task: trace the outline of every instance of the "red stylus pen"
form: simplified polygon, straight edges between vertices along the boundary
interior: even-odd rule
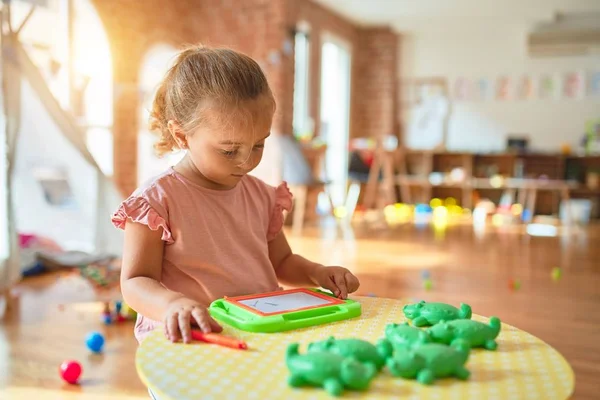
[[[204,333],[200,331],[196,330],[192,330],[191,335],[194,340],[201,341],[209,343],[216,344],[227,347],[246,350],[248,347],[246,343],[237,339],[228,337],[220,334],[210,333]]]

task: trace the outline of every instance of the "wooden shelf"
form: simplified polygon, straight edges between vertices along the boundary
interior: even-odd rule
[[[386,187],[397,185],[400,189],[400,201],[409,203],[428,202],[433,197],[442,197],[450,194],[458,199],[460,205],[467,208],[473,208],[473,199],[481,197],[476,192],[480,191],[486,193],[486,197],[497,199],[504,190],[530,189],[539,192],[534,201],[536,210],[542,214],[554,214],[558,212],[561,199],[566,198],[559,194],[566,190],[573,192],[574,197],[589,196],[600,196],[600,189],[592,190],[585,187],[585,171],[600,168],[600,156],[567,156],[559,154],[535,153],[473,153],[398,149],[394,151],[379,151],[386,165],[388,177]],[[430,179],[431,173],[439,173],[446,176],[458,168],[462,169],[461,173],[465,179],[460,182],[449,182],[445,180],[439,184],[431,183]],[[493,175],[500,175],[504,177],[504,181],[496,182],[489,181]],[[387,200],[391,192],[386,193]]]
[[[598,195],[600,196],[600,188],[594,189],[589,188],[585,186],[579,186],[574,188],[573,189],[572,187],[571,192],[578,194]]]

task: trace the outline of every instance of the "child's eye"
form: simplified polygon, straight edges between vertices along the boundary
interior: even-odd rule
[[[253,149],[256,150],[260,150],[264,149],[264,144],[258,144],[256,145],[255,145]]]
[[[222,150],[221,153],[227,157],[232,157],[236,155],[237,154],[237,150]]]

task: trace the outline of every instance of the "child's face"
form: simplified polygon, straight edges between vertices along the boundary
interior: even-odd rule
[[[266,138],[270,135],[273,113],[272,99],[265,95],[253,100],[246,101],[240,108],[242,112],[232,112],[230,116],[222,111],[212,110],[204,110],[207,122],[203,124],[187,137],[190,158],[202,176],[220,189],[232,188],[239,182],[242,177],[254,169],[261,161]]]

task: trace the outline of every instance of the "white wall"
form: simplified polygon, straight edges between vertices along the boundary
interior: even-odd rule
[[[493,83],[498,76],[505,74],[511,76],[515,82],[525,73],[537,77],[544,73],[565,73],[583,69],[600,71],[600,56],[533,59],[528,57],[526,46],[527,27],[523,24],[489,19],[485,23],[463,26],[437,24],[430,29],[404,34],[400,48],[400,77],[405,78],[440,76],[447,78],[452,92],[455,79],[461,77],[472,79],[489,78]],[[587,97],[582,100],[561,99],[553,100],[517,100],[501,101],[493,99],[485,102],[465,102],[451,101],[452,112],[449,124],[447,145],[449,150],[490,151],[504,150],[507,133],[523,133],[529,135],[531,148],[543,151],[558,151],[563,143],[567,143],[577,150],[587,119],[600,118],[600,98],[592,99]],[[407,145],[420,143],[422,147],[435,144],[435,138],[426,143],[421,135],[418,141],[415,129],[408,128],[406,136]],[[410,114],[403,117],[410,120]]]

